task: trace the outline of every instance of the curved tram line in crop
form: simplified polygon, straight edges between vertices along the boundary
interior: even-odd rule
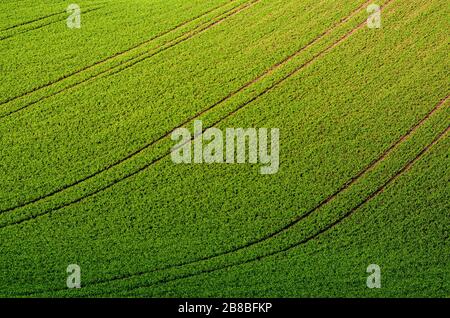
[[[432,142],[427,145],[415,156],[380,186],[359,203],[336,220],[314,234],[307,237],[298,242],[289,245],[281,249],[273,251],[242,261],[217,267],[210,269],[166,279],[159,280],[149,285],[132,288],[131,290],[162,284],[210,273],[237,266],[246,264],[283,253],[285,253],[297,247],[305,244],[315,239],[324,233],[338,225],[355,213],[356,211],[381,193],[392,183],[407,171],[450,131],[450,126],[448,126],[434,138]],[[310,215],[318,210],[334,199],[337,195],[347,189],[369,171],[383,160],[415,131],[425,123],[432,113],[428,113],[418,124],[413,127],[382,154],[379,158],[374,161],[356,177],[347,182],[343,187],[332,195],[321,202],[317,206],[280,229],[261,238],[234,249],[192,261],[167,266],[146,272],[142,272],[108,279],[100,280],[90,284],[85,284],[86,287],[135,278],[140,276],[204,262],[221,256],[225,256],[253,246],[268,240],[282,233],[287,231]],[[54,289],[30,293],[25,295],[36,295],[48,292],[55,292],[67,290],[65,289]],[[437,105],[443,105],[448,99],[449,95]]]
[[[64,10],[65,11],[61,11],[52,13],[30,20],[22,22],[17,23],[8,27],[7,27],[0,29],[0,32],[4,32],[30,24],[55,16],[60,15],[68,13]],[[108,4],[108,1],[104,2],[96,2],[95,5],[101,5],[97,7],[94,8],[99,9],[105,6],[101,6]],[[110,2],[109,5],[111,5]]]
[[[95,79],[115,69],[140,57],[145,56],[143,60],[154,56],[203,32],[208,30],[229,17],[239,13],[243,10],[259,2],[261,0],[251,0],[250,3],[245,2],[231,8],[199,26],[180,35],[173,40],[162,44],[152,49],[157,51],[146,57],[147,52],[142,52],[128,60],[123,61],[112,67],[105,70],[101,71],[94,75],[81,80],[57,91],[41,97],[5,114],[0,115],[0,120],[28,108],[37,103],[65,92],[80,85]],[[90,70],[98,66],[114,60],[121,56],[125,56],[132,51],[156,40],[166,35],[174,32],[186,25],[199,19],[237,0],[231,0],[231,1],[209,10],[194,18],[184,22],[171,29],[163,32],[153,37],[126,50],[113,55],[81,69],[61,77],[56,80],[40,86],[20,95],[6,100],[0,103],[0,106],[7,104],[16,100],[24,98],[36,92],[53,86],[65,80]],[[122,71],[128,67],[118,70]],[[220,19],[217,21],[214,19]]]
[[[25,207],[56,195],[68,189],[78,185],[99,175],[133,158],[153,146],[157,143],[170,136],[172,131],[189,123],[215,108],[243,91],[247,88],[265,78],[273,72],[286,64],[329,34],[336,28],[345,23],[364,8],[371,0],[365,3],[356,9],[348,16],[344,18],[336,24],[303,47],[280,62],[269,68],[256,78],[247,83],[237,90],[229,94],[217,102],[184,121],[175,128],[123,158],[75,182],[66,185],[52,192],[16,206],[5,209],[0,211],[0,215],[4,213],[13,211],[17,209]],[[351,31],[332,45],[302,65],[298,68],[281,79],[248,101],[241,105],[231,113],[216,122],[213,126],[224,120],[252,102],[268,92],[302,69],[310,64],[316,59],[341,42],[362,25],[360,25]],[[76,203],[86,198],[104,190],[123,180],[124,180],[144,170],[162,159],[171,153],[169,152],[156,159],[130,175],[125,176],[94,192],[89,195],[41,214],[43,215]]]
[[[43,16],[36,18],[32,20],[21,22],[17,24],[1,29],[0,32],[3,32],[11,30],[17,28],[43,20],[54,16],[59,15],[66,13],[65,11],[59,11],[61,12],[57,12],[53,13]]]
[[[233,267],[247,264],[256,261],[280,254],[286,253],[295,248],[304,245],[337,226],[353,215],[356,211],[381,193],[392,183],[404,174],[450,131],[450,125],[445,130],[438,134],[433,141],[424,148],[412,159],[383,184],[357,205],[348,211],[342,216],[316,233],[298,242],[289,245],[279,250],[269,252],[265,254],[251,258],[247,260],[233,264],[229,264],[195,273],[188,274],[168,279],[157,281],[149,285],[132,288],[129,292],[138,289],[167,283],[214,272]]]

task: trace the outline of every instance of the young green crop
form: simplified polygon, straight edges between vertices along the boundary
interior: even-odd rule
[[[448,206],[448,182],[438,177],[449,173],[444,161],[448,152],[448,134],[415,161],[409,172],[400,170],[449,125],[449,108],[448,97],[446,22],[439,1],[391,1],[383,10],[383,28],[377,31],[358,26],[367,18],[364,7],[340,26],[335,25],[365,2],[352,0],[336,10],[334,3],[294,0],[260,2],[180,44],[112,76],[100,78],[42,102],[0,121],[2,158],[1,209],[5,209],[40,196],[86,176],[128,155],[252,80],[259,80],[201,117],[206,125],[220,120],[217,127],[280,127],[281,169],[275,176],[260,176],[258,166],[238,165],[174,165],[167,156],[151,165],[152,160],[166,154],[172,145],[169,137],[106,172],[38,202],[0,214],[0,266],[7,275],[0,276],[1,295],[87,296],[91,295],[148,296],[408,296],[445,296],[449,290],[437,277],[445,271],[445,261],[438,256],[446,252],[442,232],[446,223],[429,228],[424,238],[434,247],[411,250],[420,240],[420,228],[404,231],[408,223],[423,227],[442,218]],[[285,253],[271,255],[305,239],[340,219],[398,172],[399,176],[381,193],[322,236]],[[365,269],[375,256],[386,267],[387,288],[370,294],[365,285]],[[282,233],[274,235],[293,220],[306,214],[376,160],[377,164],[333,200]],[[65,291],[65,266],[74,263],[82,266],[82,290]],[[318,41],[274,70],[270,68],[318,37]],[[413,275],[415,265],[422,270],[412,284],[406,286],[400,271]],[[397,147],[384,158],[383,152],[398,141]],[[427,213],[427,205],[436,200],[432,213]],[[265,236],[271,237],[257,244],[248,244]],[[432,197],[425,189],[436,189]],[[399,254],[388,251],[398,246]],[[417,288],[422,281],[427,290]],[[426,116],[439,103],[439,109]],[[267,76],[257,77],[269,69]],[[407,131],[419,123],[417,130]],[[72,201],[66,208],[57,208]]]

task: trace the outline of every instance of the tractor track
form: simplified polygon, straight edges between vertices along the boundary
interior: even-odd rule
[[[0,32],[4,32],[7,31],[20,27],[49,18],[55,16],[65,14],[67,13],[65,9],[64,11],[55,12],[50,14],[39,17],[32,20],[30,20],[18,23],[5,28],[0,29]],[[101,5],[108,4],[107,0],[106,2],[100,2],[92,4],[94,5],[100,5],[100,7],[95,7],[99,9],[103,7],[105,7]]]
[[[66,12],[64,11],[60,11],[62,12],[57,12],[31,20],[19,23],[2,29],[0,29],[0,32],[4,32],[7,31],[20,27],[40,21],[58,15],[64,14]]]
[[[1,41],[20,35],[24,34],[28,32],[40,29],[50,25],[55,24],[61,22],[65,20],[65,18],[62,19],[53,21],[43,24],[27,29],[22,30],[18,32],[2,37],[0,37],[0,41]],[[96,8],[87,9],[82,12],[84,14],[85,14],[96,11],[104,7],[94,7]],[[0,103],[1,106],[4,103]],[[8,101],[4,102],[7,103]]]

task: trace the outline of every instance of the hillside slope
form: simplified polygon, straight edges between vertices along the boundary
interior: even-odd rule
[[[449,258],[450,198],[449,131],[450,124],[449,79],[449,8],[443,0],[380,0],[382,29],[369,29],[366,24],[368,1],[296,0],[116,1],[80,1],[82,24],[80,29],[69,29],[65,24],[65,7],[48,2],[19,9],[14,1],[3,1],[0,35],[2,82],[0,102],[0,269],[0,296],[76,297],[81,296],[161,296],[354,297],[445,297],[450,295]],[[201,120],[204,128],[252,127],[280,128],[280,169],[275,175],[260,175],[261,164],[175,164],[170,157],[172,131],[181,126],[192,131],[195,120]],[[66,266],[77,263],[82,269],[82,289],[66,289]],[[375,263],[382,268],[382,289],[366,288],[367,265]]]

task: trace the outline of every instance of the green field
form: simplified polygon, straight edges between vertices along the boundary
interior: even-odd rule
[[[445,0],[112,0],[76,0],[81,9],[81,27],[73,29],[66,25],[68,1],[1,0],[0,9],[1,86],[0,93],[0,297],[438,297],[450,297],[450,106],[450,7]],[[261,164],[176,164],[171,160],[172,132],[181,126],[191,130],[195,120],[202,120],[204,128],[280,128],[280,171],[270,175],[260,174]],[[81,288],[67,289],[67,265],[78,264],[81,269]],[[367,288],[367,268],[371,263],[381,266],[381,288]],[[368,5],[375,3],[381,7],[381,29],[367,27]]]

